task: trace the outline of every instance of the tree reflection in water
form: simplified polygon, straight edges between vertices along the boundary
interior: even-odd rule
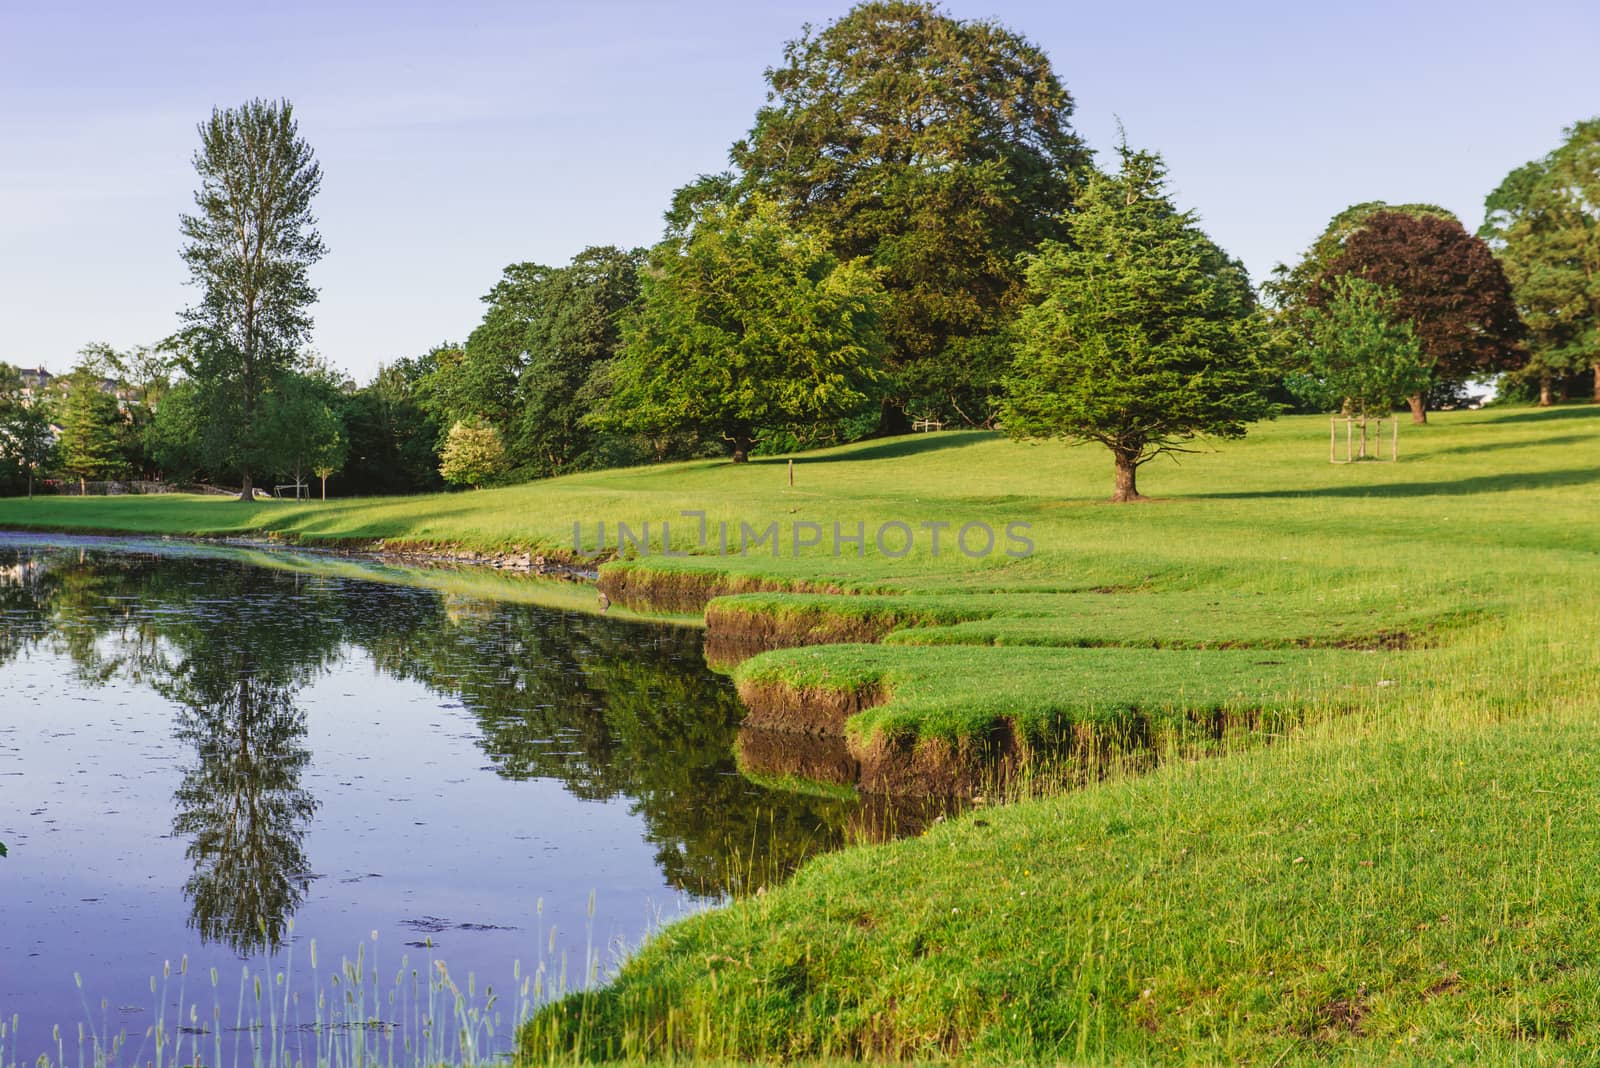
[[[283,941],[288,919],[303,900],[311,878],[302,840],[318,804],[300,782],[311,755],[303,743],[307,721],[290,688],[234,671],[234,664],[209,665],[172,689],[185,706],[179,716],[178,737],[194,746],[197,762],[186,770],[175,797],[174,833],[191,840],[186,852],[195,869],[183,887],[192,904],[191,923],[206,941],[223,943],[244,954],[259,948],[276,949]]]
[[[308,766],[307,717],[295,695],[330,665],[362,652],[383,672],[460,700],[479,725],[478,743],[504,779],[554,779],[577,798],[629,800],[668,884],[701,897],[749,892],[792,871],[803,859],[860,837],[881,838],[893,820],[875,812],[869,820],[855,801],[766,788],[740,775],[733,756],[742,708],[727,680],[705,668],[696,630],[583,616],[525,605],[461,598],[431,590],[261,567],[207,556],[96,549],[0,547],[0,661],[47,640],[70,658],[79,677],[90,684],[121,677],[149,684],[178,707],[176,735],[194,750],[175,797],[174,832],[188,840],[190,921],[203,937],[241,951],[277,947],[309,889],[311,868],[302,843],[318,803],[301,782]]]

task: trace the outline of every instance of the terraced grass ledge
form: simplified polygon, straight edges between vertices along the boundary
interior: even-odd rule
[[[962,795],[986,790],[1016,774],[1064,764],[1086,770],[1110,755],[1150,751],[1184,739],[1216,739],[1233,726],[1275,727],[1371,700],[1395,687],[1390,655],[1339,650],[1255,650],[1015,649],[1008,655],[1001,673],[988,650],[972,647],[915,648],[878,645],[841,645],[766,652],[739,665],[734,681],[750,713],[745,725],[760,731],[842,739],[857,776],[853,784],[837,781],[851,766],[835,757],[808,768],[798,759],[776,772],[833,771],[828,780],[870,793],[905,795]]]
[[[640,612],[701,613],[715,599],[735,595],[762,592],[798,592],[837,595],[848,591],[842,585],[763,576],[719,569],[712,558],[702,558],[701,566],[670,567],[654,561],[622,560],[607,563],[599,568],[598,589],[612,601]]]
[[[1432,644],[1439,634],[1482,620],[1497,609],[1488,602],[1467,610],[1428,603],[1396,607],[1391,598],[1343,597],[1333,601],[1312,591],[1293,596],[1185,590],[1020,592],[837,596],[788,592],[766,592],[716,596],[705,606],[708,658],[726,667],[766,650],[816,645],[883,642],[907,645],[1028,646],[1063,648],[1230,649],[1338,648],[1399,650]]]
[[[880,642],[899,629],[943,626],[990,617],[996,609],[971,598],[939,600],[868,595],[849,596],[762,592],[717,596],[705,606],[706,658],[715,667],[730,667],[763,651],[806,646]]]

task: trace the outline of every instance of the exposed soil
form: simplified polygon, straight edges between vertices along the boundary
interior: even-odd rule
[[[773,775],[792,774],[825,782],[855,785],[863,793],[931,797],[970,796],[1009,772],[1021,756],[1016,734],[1009,722],[1003,722],[987,736],[952,743],[939,739],[892,739],[876,734],[864,743],[845,734],[845,722],[859,712],[883,702],[888,695],[877,686],[859,690],[824,687],[795,687],[775,682],[741,683],[739,693],[749,713],[741,726],[740,751],[749,766]]]
[[[713,598],[739,593],[770,592],[795,592],[841,594],[846,591],[836,586],[822,586],[706,571],[659,570],[625,565],[602,567],[598,576],[598,589],[614,602],[637,611],[648,612],[700,613]]]
[[[1016,733],[1009,721],[1003,721],[984,738],[964,738],[954,742],[938,738],[889,738],[877,733],[863,745],[851,740],[851,750],[861,763],[860,788],[866,792],[931,797],[974,796],[1015,771],[1021,757]]]
[[[859,712],[882,703],[887,695],[877,686],[859,690],[824,687],[793,687],[785,683],[760,681],[741,683],[738,688],[740,696],[748,712],[742,727],[804,735],[843,738],[845,722]]]
[[[826,644],[877,643],[903,621],[892,614],[879,615],[837,614],[822,608],[810,608],[779,614],[750,610],[741,606],[711,603],[705,609],[707,658],[715,666],[728,666],[767,650]]]
[[[779,778],[793,776],[814,782],[855,787],[859,780],[859,764],[851,754],[843,735],[806,734],[741,725],[736,742],[739,765],[741,769],[757,775]]]

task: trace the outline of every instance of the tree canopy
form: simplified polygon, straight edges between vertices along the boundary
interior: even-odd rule
[[[429,372],[427,356],[397,360],[378,369],[370,383],[344,397],[340,414],[347,441],[347,454],[339,472],[339,482],[348,492],[368,494],[425,492],[444,488],[435,449],[441,436],[438,419],[423,406],[419,382]]]
[[[297,488],[304,484],[305,476],[321,468],[331,473],[343,464],[348,444],[338,411],[341,400],[341,385],[326,368],[318,368],[316,373],[306,374],[291,372],[279,377],[266,398],[262,417],[264,435],[274,474],[292,479]]]
[[[480,422],[456,422],[450,429],[441,453],[440,473],[448,482],[478,487],[499,477],[507,470],[509,463],[498,430]]]
[[[0,488],[12,492],[14,485],[25,484],[28,495],[32,496],[35,476],[50,462],[55,452],[55,436],[51,428],[46,406],[42,402],[24,397],[20,375],[10,365],[0,364]]]
[[[625,355],[613,368],[611,397],[602,423],[646,433],[688,428],[718,435],[730,445],[735,463],[746,460],[759,434],[844,414],[863,405],[883,347],[878,325],[880,288],[864,264],[840,264],[819,237],[787,224],[775,206],[759,200],[739,207],[711,207],[686,238],[668,240],[656,248],[641,279],[640,307],[627,328]]]
[[[1364,226],[1372,216],[1382,213],[1394,213],[1416,217],[1427,217],[1459,221],[1454,213],[1440,206],[1427,203],[1411,203],[1392,205],[1379,200],[1355,204],[1337,213],[1293,268],[1281,263],[1272,271],[1272,277],[1262,285],[1263,293],[1282,310],[1306,307],[1308,293],[1328,275],[1329,263],[1343,251],[1345,241]]]
[[[1359,277],[1393,292],[1396,312],[1412,324],[1430,380],[1460,381],[1513,369],[1521,359],[1519,344],[1523,331],[1505,273],[1485,242],[1467,232],[1455,218],[1383,210],[1369,215],[1345,237],[1338,253],[1329,258],[1305,298],[1312,308],[1332,300],[1340,277]],[[1410,398],[1415,421],[1425,421],[1425,397],[1421,390]]]
[[[60,432],[59,445],[62,471],[82,482],[107,478],[124,471],[125,462],[118,431],[122,419],[116,397],[102,388],[101,364],[89,353],[66,379],[66,392],[60,406]]]
[[[1191,213],[1178,211],[1165,194],[1165,168],[1158,155],[1121,146],[1119,173],[1091,178],[1064,241],[1046,241],[1027,263],[1028,291],[1033,300],[1018,322],[1015,362],[1005,380],[1004,428],[1015,438],[1068,438],[1102,443],[1114,454],[1116,502],[1138,500],[1136,470],[1155,456],[1181,450],[1197,436],[1242,437],[1248,423],[1273,413],[1262,393],[1261,337],[1251,288],[1244,270],[1201,231]]]
[[[736,175],[701,180],[673,205],[681,225],[705,199],[758,194],[778,205],[791,221],[820,235],[841,261],[869,260],[888,294],[882,313],[889,375],[879,387],[892,417],[911,404],[981,421],[1002,365],[990,359],[998,350],[969,343],[991,334],[1020,300],[1021,273],[1015,258],[1047,237],[1058,236],[1076,184],[1090,157],[1069,123],[1074,103],[1039,47],[995,21],[955,19],[929,2],[868,0],[819,30],[808,29],[785,46],[782,62],[766,71],[769,101],[731,153]]]
[[[1530,332],[1531,359],[1524,373],[1540,382],[1541,403],[1550,404],[1552,379],[1589,367],[1594,370],[1593,397],[1600,404],[1600,117],[1568,127],[1563,144],[1544,157],[1515,169],[1486,199],[1486,220],[1479,233],[1495,247],[1513,286],[1517,304]]]
[[[1409,321],[1397,314],[1395,295],[1364,279],[1343,275],[1337,279],[1331,300],[1309,312],[1301,359],[1304,370],[1304,394],[1324,410],[1342,410],[1364,417],[1386,415],[1399,402],[1425,388],[1428,375],[1423,365],[1419,341]]]
[[[542,477],[602,465],[617,453],[616,443],[608,441],[583,419],[604,397],[604,367],[620,353],[622,320],[637,298],[643,253],[608,246],[586,248],[561,268],[532,263],[511,264],[484,299],[488,309],[463,346],[444,346],[434,352],[433,369],[420,383],[420,396],[443,424],[480,419],[500,432],[513,472],[520,477]]]

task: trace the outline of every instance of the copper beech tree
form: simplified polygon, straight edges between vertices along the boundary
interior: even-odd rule
[[[1305,299],[1314,308],[1327,304],[1338,291],[1339,278],[1358,278],[1382,287],[1392,295],[1395,315],[1409,322],[1415,332],[1424,366],[1433,380],[1460,381],[1514,369],[1524,359],[1519,344],[1524,332],[1505,272],[1485,242],[1467,232],[1455,218],[1401,211],[1379,211],[1368,216],[1344,238],[1339,251],[1328,259],[1320,278],[1310,286]],[[1426,393],[1421,390],[1408,397],[1414,423],[1426,423]]]

